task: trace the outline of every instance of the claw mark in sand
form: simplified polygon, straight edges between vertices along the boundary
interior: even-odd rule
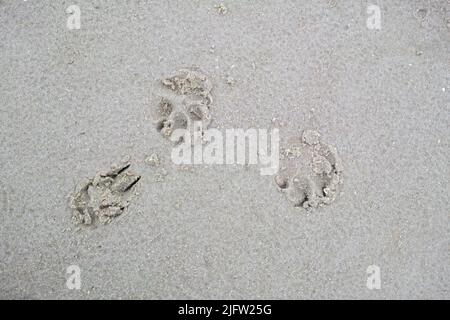
[[[194,129],[194,122],[200,122],[202,127],[195,127],[203,131],[209,127],[211,120],[210,109],[213,101],[211,93],[212,89],[212,85],[208,78],[198,70],[182,69],[172,76],[162,80],[161,82],[164,88],[171,90],[166,92],[164,97],[159,97],[155,107],[152,111],[152,117],[156,125],[156,130],[169,140],[174,130],[179,129]]]
[[[139,181],[141,177],[129,171],[130,163],[126,162],[117,166],[113,166],[108,172],[101,172],[96,174],[94,178],[89,179],[80,185],[75,193],[70,198],[70,206],[73,210],[73,219],[76,224],[89,225],[94,225],[98,223],[105,224],[109,223],[116,217],[122,214],[129,205],[129,198],[130,192],[134,185]]]
[[[276,185],[296,207],[302,207],[307,208],[323,206],[332,203],[336,198],[339,193],[342,182],[342,165],[335,148],[322,143],[319,132],[311,130],[305,130],[302,135],[301,139],[297,138],[290,141],[290,147],[281,151],[281,170],[275,178]]]

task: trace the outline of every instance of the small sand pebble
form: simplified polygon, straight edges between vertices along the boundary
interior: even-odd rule
[[[319,143],[320,141],[320,135],[317,131],[311,130],[305,130],[302,135],[302,141],[305,143],[309,145],[315,145]]]
[[[230,76],[229,75],[226,79],[226,83],[229,85],[233,86],[236,82],[234,78]]]
[[[145,163],[146,163],[151,166],[158,166],[162,163],[161,162],[158,155],[155,153],[154,153],[145,159]]]
[[[215,7],[217,10],[219,14],[224,15],[228,13],[228,8],[222,3],[220,4],[215,6]]]

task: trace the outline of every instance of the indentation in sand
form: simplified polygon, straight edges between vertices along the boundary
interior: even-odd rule
[[[275,178],[275,182],[280,190],[285,193],[287,198],[296,207],[312,208],[327,205],[333,202],[339,193],[342,182],[343,182],[342,175],[343,170],[340,158],[338,157],[336,149],[332,146],[322,143],[320,135],[317,131],[309,130],[305,130],[301,137],[294,138],[289,141],[289,147],[281,150],[281,167],[279,172]]]
[[[129,199],[133,186],[139,181],[141,177],[129,171],[130,161],[117,166],[113,166],[109,171],[97,173],[94,178],[89,179],[81,184],[75,192],[70,198],[70,206],[73,210],[73,220],[76,224],[87,225],[105,224],[109,223],[115,218],[121,215],[129,205]]]
[[[170,139],[174,130],[179,129],[191,130],[195,128],[202,131],[201,133],[208,128],[211,122],[211,106],[213,102],[211,91],[212,91],[212,84],[204,74],[197,70],[185,69],[181,69],[173,75],[161,81],[163,87],[167,89],[164,94],[164,96],[160,96],[153,109],[151,114],[156,126],[157,131],[161,133],[166,138]],[[201,125],[194,126],[194,122]]]

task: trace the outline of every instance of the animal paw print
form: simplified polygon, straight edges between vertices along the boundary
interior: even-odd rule
[[[275,181],[278,187],[286,196],[291,203],[296,207],[313,208],[330,204],[334,201],[339,193],[342,182],[342,174],[343,170],[341,162],[334,147],[325,144],[321,142],[320,134],[312,130],[305,130],[302,135],[300,140],[294,138],[289,148],[282,150],[281,168],[279,174],[275,177]]]
[[[73,210],[73,219],[76,224],[89,225],[94,225],[98,223],[106,224],[112,221],[116,217],[122,214],[128,205],[129,192],[140,179],[140,176],[128,171],[131,163],[127,162],[113,168],[107,172],[97,173],[94,178],[89,179],[79,187],[77,191],[71,196],[70,202],[70,206]]]
[[[212,85],[205,75],[196,70],[183,69],[174,75],[161,81],[164,87],[170,90],[166,92],[164,97],[160,97],[152,114],[157,130],[165,137],[169,139],[176,129],[194,130],[200,130],[203,136],[203,131],[208,128],[211,122],[211,115],[210,108],[213,100],[211,95]]]

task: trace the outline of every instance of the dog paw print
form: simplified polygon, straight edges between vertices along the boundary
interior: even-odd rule
[[[278,174],[275,178],[275,182],[280,190],[285,193],[288,200],[296,207],[313,208],[330,204],[334,201],[339,193],[341,185],[343,181],[342,176],[343,168],[335,148],[321,142],[321,138],[318,132],[311,130],[305,130],[300,139],[291,139],[290,146],[282,150],[281,155],[281,168]]]
[[[113,166],[110,171],[97,173],[94,177],[81,184],[78,189],[70,198],[70,206],[73,210],[73,219],[76,224],[87,225],[96,225],[97,223],[106,224],[112,221],[112,219],[121,215],[129,205],[130,192],[134,185],[140,180],[140,176],[128,171],[131,163],[127,162],[117,166]]]
[[[213,99],[211,93],[212,85],[205,75],[195,70],[182,69],[174,75],[161,81],[164,88],[169,90],[165,92],[163,97],[159,97],[152,113],[152,117],[155,123],[157,131],[161,133],[166,138],[170,139],[173,133],[177,129],[192,130],[200,130],[202,135],[204,130],[208,128],[211,122],[211,114],[210,110]]]

